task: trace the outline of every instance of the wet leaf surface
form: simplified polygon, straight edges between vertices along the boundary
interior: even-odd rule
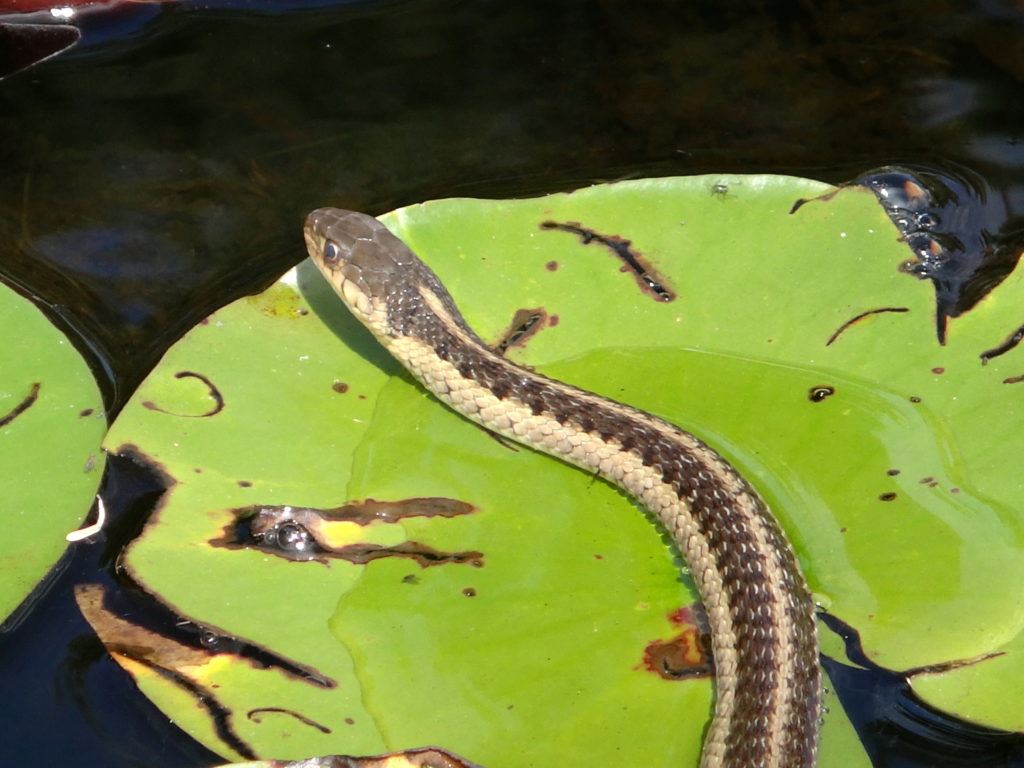
[[[79,526],[92,505],[106,459],[99,445],[107,425],[99,391],[86,363],[62,333],[54,327],[30,301],[0,285],[0,342],[4,351],[0,368],[0,475],[3,479],[3,536],[0,543],[0,621],[8,617],[68,547],[65,535]]]
[[[677,635],[679,611],[696,599],[665,541],[624,496],[579,471],[527,450],[514,450],[446,410],[410,381],[341,306],[308,262],[267,293],[231,304],[198,326],[170,351],[129,403],[106,439],[107,450],[131,453],[159,466],[174,483],[124,561],[133,577],[179,616],[300,664],[336,684],[330,688],[223,658],[202,673],[233,734],[227,741],[183,687],[137,671],[141,688],[203,742],[227,756],[369,755],[435,743],[488,767],[595,762],[615,753],[638,765],[695,763],[712,696],[707,678],[667,680],[644,664],[650,643]],[[777,512],[825,610],[857,629],[868,657],[891,670],[935,666],[941,685],[913,682],[935,705],[1006,728],[1020,709],[1003,683],[1023,674],[1013,653],[966,666],[951,663],[1021,646],[1022,525],[1015,512],[1022,491],[1013,466],[1020,449],[1013,381],[1024,369],[1013,351],[982,365],[979,356],[1019,326],[1020,277],[1012,275],[970,311],[950,321],[945,347],[936,342],[932,287],[898,270],[908,256],[897,232],[870,192],[852,188],[789,213],[795,200],[829,192],[825,185],[782,176],[713,176],[628,182],[528,201],[441,200],[396,211],[384,219],[440,274],[478,334],[497,344],[521,309],[545,323],[507,354],[548,374],[649,410],[705,437],[753,481]],[[450,562],[430,567],[396,555],[360,563],[334,558],[290,559],[216,544],[255,508],[333,510],[348,502],[453,499],[475,510],[455,516],[400,515],[394,523],[345,532],[342,540],[392,548],[412,541],[440,552],[478,552],[480,565]],[[868,764],[849,722],[833,698],[823,731],[821,765]],[[843,646],[824,629],[824,651],[845,663]],[[987,702],[996,695],[1003,704],[999,722]],[[644,276],[673,293],[669,301]],[[640,271],[621,258],[627,247]]]

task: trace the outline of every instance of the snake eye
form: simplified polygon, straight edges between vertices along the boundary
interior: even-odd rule
[[[337,244],[329,240],[324,243],[322,251],[322,256],[325,262],[330,264],[335,263],[340,260],[341,254],[341,250]]]

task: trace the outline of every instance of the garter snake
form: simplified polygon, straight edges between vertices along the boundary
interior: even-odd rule
[[[806,768],[814,765],[821,712],[817,638],[813,599],[785,535],[758,494],[722,457],[695,436],[649,413],[543,376],[498,356],[469,328],[440,279],[395,235],[369,215],[324,207],[308,215],[304,233],[310,257],[351,311],[425,388],[457,412],[503,436],[596,473],[627,492],[662,522],[684,557],[709,619],[716,676],[716,702],[702,751],[701,768]]]

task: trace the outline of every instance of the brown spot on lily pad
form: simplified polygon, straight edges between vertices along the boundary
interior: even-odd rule
[[[822,401],[835,394],[835,388],[829,385],[819,385],[810,388],[808,392],[808,399],[812,402],[817,403]]]
[[[390,525],[412,517],[452,517],[471,513],[476,508],[464,502],[440,497],[428,497],[385,502],[370,499],[327,509],[274,505],[258,505],[232,510],[234,521],[225,527],[221,536],[209,541],[210,546],[232,549],[252,548],[293,561],[304,562],[314,560],[325,564],[332,559],[343,559],[355,564],[363,564],[386,557],[410,558],[424,567],[453,563],[483,567],[483,554],[478,551],[441,551],[421,542],[409,541],[387,546],[373,542],[367,528],[378,525]]]
[[[293,710],[279,707],[264,707],[251,710],[247,713],[248,719],[256,723],[262,723],[261,715],[265,713],[280,714],[286,715],[325,734],[329,734],[333,731],[328,727],[309,718]]]
[[[604,235],[584,226],[578,222],[558,222],[547,220],[539,225],[542,230],[554,230],[563,231],[578,236],[583,245],[588,245],[593,242],[606,246],[622,263],[622,271],[632,273],[638,285],[644,293],[661,302],[670,302],[676,298],[675,292],[670,289],[666,281],[643,257],[640,252],[632,248],[632,241],[617,235]]]
[[[825,346],[830,346],[837,340],[842,333],[852,326],[871,316],[884,313],[904,313],[909,312],[909,308],[905,307],[883,307],[865,311],[858,314],[846,321],[834,331],[825,343]]]
[[[378,559],[397,557],[412,559],[424,568],[447,564],[471,564],[478,567],[482,566],[483,553],[476,551],[444,552],[417,541],[409,541],[398,545],[388,546],[373,544],[355,544],[329,551],[329,556],[346,560],[354,564],[362,565]]]
[[[501,335],[496,343],[492,347],[493,351],[499,355],[504,355],[511,346],[525,346],[526,342],[536,334],[544,326],[548,316],[546,311],[542,308],[534,308],[532,309],[520,309],[516,311],[509,325]]]
[[[666,680],[682,680],[697,677],[704,677],[713,674],[713,664],[710,645],[710,635],[698,606],[688,606],[680,609],[669,615],[669,621],[681,630],[671,638],[655,640],[646,645],[643,656],[643,667]]]
[[[34,404],[38,398],[41,387],[41,382],[34,382],[30,387],[28,392],[20,402],[4,415],[0,417],[0,428],[7,426]]]
[[[148,400],[141,403],[144,408],[174,416],[189,418],[208,418],[218,414],[225,408],[225,400],[220,391],[210,379],[201,373],[186,370],[174,374],[175,379],[195,379],[205,385],[209,399],[213,402],[212,406],[203,412],[191,413],[167,409],[152,401]]]
[[[1024,324],[1014,331],[1002,342],[998,345],[981,353],[979,356],[983,365],[987,364],[989,360],[1004,354],[1017,347],[1024,338]]]

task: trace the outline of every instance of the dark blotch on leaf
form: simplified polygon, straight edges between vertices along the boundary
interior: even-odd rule
[[[558,230],[577,235],[584,246],[594,242],[606,246],[622,263],[621,271],[632,273],[637,283],[645,293],[657,301],[666,302],[673,301],[676,297],[675,293],[644,259],[640,253],[632,248],[632,242],[617,235],[604,235],[582,225],[578,222],[557,222],[549,220],[538,225],[544,230]]]
[[[809,389],[808,394],[808,399],[812,402],[821,402],[835,393],[835,388],[828,385],[819,385]]]
[[[328,727],[309,718],[293,710],[277,707],[265,707],[251,710],[247,714],[248,719],[256,723],[262,723],[260,715],[264,713],[271,713],[287,715],[310,727],[314,728],[324,734],[329,734],[333,731]]]
[[[31,386],[28,394],[12,409],[6,414],[0,418],[0,427],[6,426],[15,420],[21,414],[34,404],[38,398],[41,387],[41,382],[34,382]]]
[[[492,345],[493,352],[503,357],[511,346],[525,346],[526,342],[545,326],[547,317],[546,311],[542,308],[523,308],[516,311],[509,325],[503,332],[496,343]]]
[[[903,307],[882,307],[863,312],[846,321],[837,329],[836,329],[825,343],[825,346],[830,346],[838,339],[840,335],[850,327],[871,316],[883,313],[904,313],[909,312],[909,308]]]

